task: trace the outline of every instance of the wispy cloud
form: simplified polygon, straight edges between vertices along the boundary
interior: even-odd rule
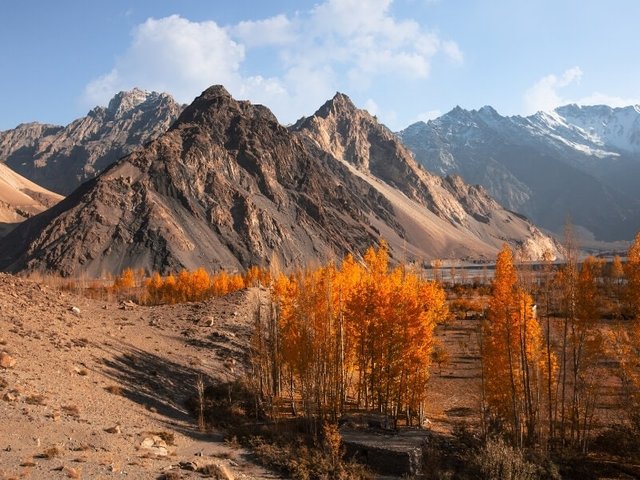
[[[575,66],[565,71],[562,75],[558,76],[551,74],[544,77],[539,80],[530,88],[524,93],[524,99],[525,113],[530,114],[539,111],[549,111],[559,106],[568,104],[589,105],[605,104],[614,107],[621,107],[640,103],[639,99],[631,98],[627,98],[596,92],[583,97],[575,98],[562,92],[574,85],[578,84],[583,76],[583,72],[580,67]]]
[[[337,90],[365,92],[380,79],[411,80],[428,78],[434,57],[440,55],[456,65],[464,61],[463,53],[455,42],[425,29],[415,21],[395,18],[390,9],[393,0],[327,0],[310,9],[290,16],[282,14],[259,20],[249,20],[223,27],[212,21],[194,22],[176,15],[158,19],[150,18],[133,30],[131,43],[115,62],[113,68],[87,85],[83,96],[88,105],[103,104],[118,90],[138,87],[169,92],[182,102],[188,102],[211,84],[222,83],[236,96],[269,105],[283,122],[289,122],[304,114],[309,114]],[[265,49],[275,58],[270,77],[247,74],[252,54],[264,55]]]
[[[541,110],[547,111],[565,103],[559,91],[575,82],[579,82],[583,74],[582,70],[576,66],[567,70],[559,77],[553,74],[548,75],[540,79],[530,88],[525,93],[524,98],[526,113],[534,113]]]

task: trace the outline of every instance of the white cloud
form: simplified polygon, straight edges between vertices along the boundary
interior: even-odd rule
[[[397,81],[423,79],[429,77],[434,57],[440,55],[457,64],[463,63],[463,55],[456,43],[427,30],[413,20],[399,20],[389,11],[393,0],[326,0],[310,9],[290,16],[282,14],[264,19],[242,21],[235,25],[221,26],[212,21],[194,22],[176,15],[159,19],[150,18],[133,30],[131,44],[116,60],[113,69],[88,83],[83,98],[88,105],[105,104],[117,91],[136,87],[168,92],[182,102],[189,102],[203,90],[213,84],[221,83],[235,96],[268,105],[282,122],[291,122],[301,115],[308,115],[337,91],[364,94],[383,76]],[[254,50],[258,64],[267,62],[271,77],[246,73],[254,66],[252,54]],[[389,110],[386,120],[391,121],[394,114]]]
[[[547,111],[552,110],[558,106],[566,103],[560,95],[559,90],[570,85],[574,82],[579,82],[583,73],[581,69],[577,66],[567,70],[559,77],[553,74],[548,75],[542,78],[526,91],[524,98],[526,113],[534,113],[541,110]]]
[[[457,63],[461,63],[463,59],[462,53],[456,43],[450,40],[443,41],[434,33],[426,31],[414,20],[398,20],[392,16],[389,10],[393,0],[329,0],[313,8],[309,18],[302,20],[305,25],[304,30],[312,41],[311,49],[308,44],[297,44],[305,47],[298,51],[290,52],[292,58],[306,57],[316,62],[330,63],[336,68],[345,65],[352,84],[357,87],[358,83],[377,76],[392,76],[404,78],[425,78],[429,76],[432,58],[440,52]]]
[[[553,74],[543,77],[525,92],[524,99],[526,113],[530,114],[541,110],[546,111],[552,110],[559,106],[568,104],[589,105],[596,105],[600,104],[607,105],[614,107],[621,107],[640,103],[640,99],[632,98],[625,98],[597,92],[576,99],[566,95],[562,95],[560,90],[580,82],[583,75],[582,70],[578,67],[574,67],[567,70],[559,77]]]
[[[242,21],[229,29],[231,35],[242,41],[247,47],[277,45],[283,45],[288,44],[295,40],[295,36],[294,27],[292,23],[286,16],[281,14],[264,20],[254,21]]]
[[[215,83],[222,83],[231,88],[239,86],[242,82],[238,73],[240,65],[245,57],[245,47],[230,38],[227,33],[214,22],[192,22],[176,15],[160,19],[149,19],[134,29],[130,46],[116,61],[112,71],[90,82],[85,89],[85,97],[88,102],[94,104],[104,104],[116,91],[132,88],[136,86],[152,90],[169,92],[181,102],[189,102],[204,89]]]
[[[464,61],[464,57],[463,53],[455,42],[451,41],[443,41],[442,44],[442,48],[444,52],[454,63],[458,64],[462,64]]]

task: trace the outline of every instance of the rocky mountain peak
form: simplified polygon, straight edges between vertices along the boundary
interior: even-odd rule
[[[109,169],[71,194],[65,201],[37,217],[28,220],[0,241],[0,270],[51,270],[62,274],[116,272],[127,266],[167,272],[187,268],[238,268],[275,261],[283,268],[339,257],[350,251],[358,256],[383,235],[396,257],[402,251],[416,258],[492,257],[505,239],[519,245],[527,239],[547,241],[527,223],[512,216],[474,188],[463,185],[459,179],[444,180],[421,169],[394,135],[366,112],[355,108],[347,96],[338,95],[324,106],[333,112],[326,117],[317,114],[289,130],[280,125],[268,108],[233,99],[224,88],[216,86],[206,90],[184,112],[169,131],[119,161]]]
[[[486,105],[484,106],[478,110],[478,113],[484,118],[492,121],[499,120],[503,118],[492,106]]]
[[[351,115],[359,111],[350,98],[346,95],[337,91],[333,98],[329,100],[318,109],[314,115],[314,116],[319,117],[326,118],[330,116],[340,116]]]
[[[418,209],[450,225],[483,233],[493,228],[504,229],[503,234],[512,227],[507,225],[511,217],[480,187],[467,185],[459,175],[445,178],[434,175],[419,166],[410,152],[390,131],[367,112],[356,108],[348,97],[338,94],[311,117],[299,121],[293,128],[325,151],[331,152],[334,157],[354,167],[378,188],[385,189],[380,184],[391,186]],[[538,245],[534,249],[543,250],[542,245],[554,249],[551,242],[521,218],[518,230],[531,232],[530,245]],[[464,116],[464,111],[458,107],[457,113]],[[484,114],[493,114],[486,110]]]
[[[107,107],[95,107],[84,117],[78,118],[65,127],[39,124],[20,125],[16,129],[0,132],[0,163],[5,163],[19,174],[48,189],[63,194],[68,194],[85,181],[91,178],[118,159],[165,132],[179,115],[183,108],[167,93],[150,92],[135,88],[133,90],[120,92],[113,97]]]
[[[196,124],[214,130],[220,135],[226,135],[230,117],[239,117],[254,118],[254,121],[264,121],[274,126],[279,124],[278,120],[269,109],[261,105],[256,105],[247,101],[237,100],[221,85],[215,85],[208,88],[189,105],[184,110],[173,126],[173,129],[183,128],[183,126]]]
[[[106,110],[109,115],[115,118],[121,118],[139,105],[147,101],[152,96],[156,96],[161,95],[155,92],[150,92],[137,88],[135,88],[129,91],[120,91],[110,100]]]
[[[549,111],[541,111],[527,117],[515,116],[502,116],[489,106],[469,111],[458,107],[425,125],[412,125],[398,134],[420,163],[430,171],[461,174],[467,182],[482,184],[492,196],[509,209],[526,215],[545,228],[561,232],[567,215],[580,227],[594,235],[596,239],[613,240],[628,238],[635,233],[639,216],[637,180],[640,169],[640,116],[634,107],[614,108],[605,105],[585,106],[571,104]]]

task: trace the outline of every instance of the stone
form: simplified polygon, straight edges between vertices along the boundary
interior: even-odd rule
[[[179,463],[180,470],[181,469],[191,471],[197,471],[199,467],[197,463],[193,462],[190,462],[184,461]]]
[[[2,399],[8,402],[14,402],[18,399],[17,395],[12,392],[6,392]]]
[[[16,364],[16,360],[6,352],[2,351],[4,352],[0,352],[0,367],[4,368],[5,369],[13,368]]]
[[[164,440],[157,436],[153,436],[151,437],[147,437],[143,439],[140,445],[140,449],[154,455],[163,457],[168,455],[168,446]]]

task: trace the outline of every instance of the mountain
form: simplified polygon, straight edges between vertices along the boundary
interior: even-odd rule
[[[428,169],[441,174],[458,173],[468,182],[481,184],[501,203],[508,208],[525,214],[537,224],[560,233],[568,216],[574,224],[600,240],[631,239],[640,226],[640,192],[633,183],[640,173],[640,108],[581,107],[570,105],[548,112],[540,112],[528,117],[503,117],[489,106],[470,111],[458,107],[433,121],[414,123],[397,135],[414,154],[416,159]]]
[[[65,127],[36,123],[21,124],[14,129],[0,132],[0,160],[21,175],[50,190],[66,195],[85,181],[92,178],[115,161],[163,133],[177,118],[183,107],[178,104],[167,94],[134,89],[130,91],[121,92],[114,96],[106,107],[95,107],[85,117],[77,119]]]
[[[299,120],[291,129],[304,136],[315,146],[330,153],[355,175],[363,180],[388,202],[402,226],[397,244],[405,243],[411,254],[418,257],[437,258],[492,257],[505,241],[513,244],[532,257],[540,258],[546,249],[555,252],[555,247],[548,238],[521,216],[504,209],[480,187],[466,184],[459,176],[440,177],[432,174],[417,164],[412,155],[394,134],[367,112],[356,108],[347,96],[340,93],[323,105],[313,116]],[[392,239],[398,232],[384,230],[383,237]]]
[[[7,167],[6,165],[0,164],[0,237],[5,235],[19,223],[30,217],[42,212],[43,211],[61,201],[63,197],[47,190],[17,174]]]
[[[83,272],[92,275],[119,272],[124,266],[167,272],[185,268],[236,268],[277,263],[284,268],[332,259],[349,252],[359,255],[382,237],[388,239],[394,258],[492,258],[504,240],[536,254],[554,244],[520,216],[503,210],[478,187],[470,187],[456,177],[438,181],[418,166],[390,132],[375,123],[367,113],[354,109],[346,97],[338,96],[312,117],[288,131],[265,106],[234,100],[222,86],[210,87],[189,106],[165,134],[117,162],[93,180],[88,181],[55,207],[23,223],[0,242],[0,270],[45,270],[67,275]],[[336,117],[352,126],[336,144],[316,142],[307,125],[320,124],[323,110],[339,108],[339,102],[350,108]],[[349,146],[360,141],[369,165],[366,169],[337,151],[341,143]],[[396,189],[402,185],[407,194]],[[326,132],[336,136],[336,129]]]

